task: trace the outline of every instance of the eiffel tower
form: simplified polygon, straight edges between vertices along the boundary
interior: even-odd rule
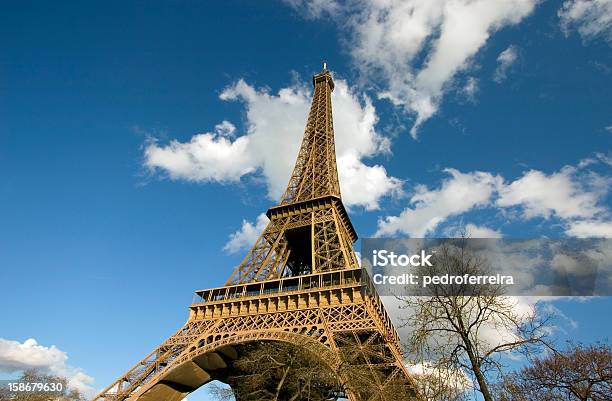
[[[342,375],[342,366],[350,365],[366,375],[368,386],[356,388],[348,377],[342,378],[344,396],[352,401],[397,401],[418,399],[415,384],[403,364],[398,336],[367,273],[360,268],[353,246],[357,235],[342,202],[336,162],[332,115],[331,92],[335,89],[332,77],[325,64],[322,71],[313,77],[314,93],[303,139],[289,183],[280,203],[267,211],[269,223],[248,254],[222,287],[196,291],[195,301],[189,307],[189,319],[185,325],[100,393],[93,400],[177,401],[211,380],[224,381],[245,344],[266,341],[284,342],[303,347],[321,357],[322,363]]]

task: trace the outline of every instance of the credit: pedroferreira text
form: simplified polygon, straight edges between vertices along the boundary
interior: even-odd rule
[[[419,285],[423,288],[427,288],[430,285],[513,285],[514,281],[513,277],[509,275],[471,275],[467,274],[461,275],[451,275],[447,274],[443,275],[427,276],[420,277],[419,275],[408,273],[397,275],[387,275],[376,273],[372,278],[375,284],[380,285]]]

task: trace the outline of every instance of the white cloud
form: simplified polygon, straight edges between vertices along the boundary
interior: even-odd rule
[[[347,205],[362,205],[368,210],[374,210],[379,208],[378,203],[379,199],[388,194],[400,194],[402,184],[399,179],[388,176],[385,168],[380,165],[368,166],[361,162],[354,154],[345,154],[338,159],[338,163],[340,172],[340,182],[343,199]]]
[[[224,245],[224,250],[230,253],[234,253],[240,250],[248,249],[254,244],[258,237],[265,228],[269,221],[268,217],[263,213],[257,217],[255,224],[246,220],[243,220],[241,228],[229,236],[229,241]]]
[[[59,366],[64,366],[67,359],[66,353],[53,346],[50,347],[40,346],[35,339],[29,339],[21,343],[14,341],[4,339],[0,339],[0,369],[8,372],[12,372],[31,368],[46,369]]]
[[[466,225],[465,229],[470,238],[501,238],[502,236],[501,231],[492,229],[485,226],[480,226],[470,223]]]
[[[503,207],[518,206],[522,207],[524,218],[540,217],[548,218],[554,215],[563,219],[576,218],[591,218],[603,210],[597,205],[602,193],[588,191],[575,177],[576,169],[566,166],[558,172],[548,175],[540,171],[534,170],[529,171],[520,178],[506,186],[500,192],[500,197],[497,201],[498,205]]]
[[[241,79],[221,92],[220,99],[226,101],[243,101],[246,111],[246,133],[235,137],[235,126],[226,120],[215,127],[215,132],[195,135],[189,142],[172,141],[166,146],[151,141],[145,149],[145,166],[152,170],[160,170],[166,173],[170,178],[204,182],[236,182],[248,174],[259,172],[264,176],[270,198],[279,198],[286,186],[300,145],[312,95],[305,85],[296,84],[279,90],[277,94],[271,94],[268,90],[254,88]],[[336,143],[342,194],[347,206],[357,205],[376,210],[382,197],[399,192],[401,188],[401,181],[388,175],[381,165],[368,166],[363,159],[389,151],[389,141],[374,130],[378,119],[375,108],[368,97],[358,97],[343,80],[338,79],[332,95]]]
[[[501,231],[490,228],[485,226],[477,225],[472,223],[464,224],[462,221],[457,224],[449,225],[442,230],[440,234],[445,237],[452,238],[459,238],[465,236],[469,238],[503,238]]]
[[[411,136],[416,137],[419,126],[437,112],[443,96],[458,72],[469,68],[472,57],[484,46],[492,33],[506,26],[517,24],[532,12],[538,0],[507,0],[501,1],[479,0],[388,0],[380,1],[354,0],[342,4],[335,2],[333,8],[319,6],[305,1],[291,0],[289,4],[298,9],[306,9],[308,15],[312,17],[327,13],[337,20],[347,31],[350,50],[355,64],[368,79],[383,85],[378,96],[388,99],[398,106],[415,115],[415,123],[411,130]]]
[[[558,13],[562,30],[563,30],[567,36],[572,28],[576,28],[581,36],[584,40],[590,40],[600,36],[609,42],[612,42],[612,0],[570,0],[564,2]]]
[[[499,83],[503,82],[506,78],[508,69],[515,63],[518,58],[518,52],[516,46],[511,45],[499,54],[497,61],[498,65],[494,73],[493,80]]]
[[[68,383],[70,387],[78,390],[88,396],[93,395],[94,390],[92,385],[94,381],[93,377],[87,375],[79,368],[73,367],[67,364],[68,357],[66,353],[54,346],[47,347],[39,344],[35,339],[28,339],[22,343],[16,341],[0,338],[0,370],[9,373],[22,371],[28,369],[37,369],[52,374],[62,376],[68,379]]]
[[[561,253],[553,256],[550,266],[555,271],[562,274],[568,273],[574,276],[592,276],[593,272],[589,267],[584,265],[584,260],[580,260],[574,255],[569,255]]]
[[[464,213],[474,208],[488,205],[493,194],[502,183],[502,178],[485,172],[462,173],[454,169],[443,170],[452,176],[444,180],[438,189],[429,189],[422,185],[416,186],[416,193],[411,197],[410,202],[411,207],[404,209],[399,216],[388,216],[378,221],[377,236],[391,235],[397,233],[403,233],[415,237],[421,237],[435,230],[438,225],[450,217]]]
[[[167,146],[159,146],[156,140],[150,140],[145,150],[145,166],[152,170],[160,169],[164,171],[173,179],[181,179],[192,181],[208,182],[213,181],[225,182],[230,181],[238,181],[242,176],[255,170],[251,156],[248,152],[249,137],[240,137],[233,141],[217,133],[204,133],[194,135],[189,142],[183,143],[173,140]]]
[[[581,221],[575,221],[570,223],[566,233],[571,236],[582,238],[593,237],[612,238],[612,221],[583,220]]]
[[[549,174],[536,170],[530,170],[512,182],[504,182],[503,177],[487,172],[474,172],[462,173],[453,169],[445,169],[452,177],[443,180],[437,188],[430,189],[423,185],[417,185],[409,205],[397,216],[387,216],[379,220],[376,235],[383,236],[401,233],[416,237],[424,236],[433,232],[444,222],[451,217],[460,215],[476,208],[488,207],[503,211],[509,208],[516,208],[522,218],[526,220],[538,217],[549,219],[554,217],[559,219],[564,227],[567,235],[584,237],[589,236],[602,237],[611,236],[610,211],[602,203],[612,183],[612,177],[599,175],[591,171],[582,170],[587,166],[596,163],[607,165],[606,156],[597,153],[595,158],[581,160],[579,164],[580,168],[565,166],[556,172]],[[470,224],[469,226],[472,236],[497,237],[501,235],[499,231]],[[458,227],[446,227],[446,235],[455,235]]]

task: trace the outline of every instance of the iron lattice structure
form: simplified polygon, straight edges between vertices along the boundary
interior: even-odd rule
[[[418,400],[414,384],[403,363],[397,334],[366,272],[360,268],[353,247],[357,237],[341,199],[335,153],[331,98],[334,85],[330,72],[324,67],[323,71],[313,77],[314,93],[302,144],[288,185],[279,205],[268,209],[269,223],[250,251],[223,287],[197,291],[195,301],[189,306],[189,322],[99,394],[94,400],[177,401],[207,382],[226,378],[232,369],[232,362],[240,358],[241,345],[255,341],[281,341],[304,347],[320,356],[322,362],[335,371],[342,372],[347,364],[360,372],[369,385],[356,387],[349,377],[341,377],[347,398],[353,401],[377,400],[384,401]]]

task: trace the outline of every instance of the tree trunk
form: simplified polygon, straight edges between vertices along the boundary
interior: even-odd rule
[[[464,340],[472,368],[475,375],[481,392],[485,401],[494,401],[489,391],[487,382],[483,374],[477,361],[472,348],[471,343],[468,338],[464,338]]]

